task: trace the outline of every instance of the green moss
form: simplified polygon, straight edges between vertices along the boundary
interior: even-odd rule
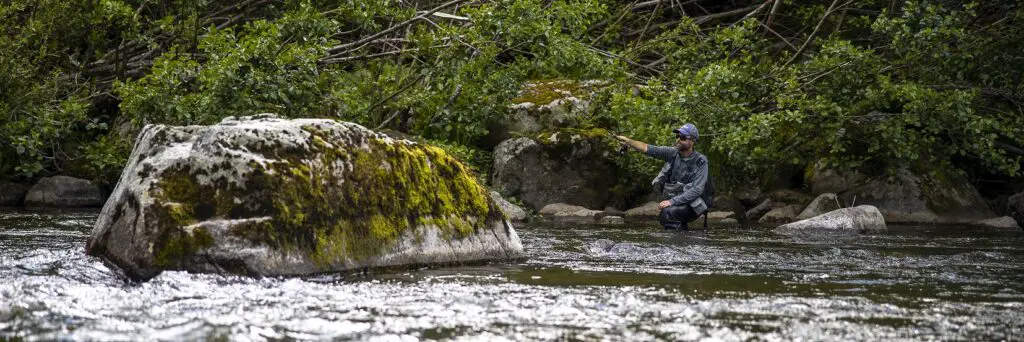
[[[421,225],[435,225],[448,237],[463,237],[471,234],[491,220],[502,219],[502,212],[489,201],[485,190],[466,166],[438,147],[401,142],[387,143],[375,135],[355,136],[353,142],[338,146],[331,142],[339,140],[330,132],[313,125],[304,128],[311,136],[309,149],[265,151],[280,161],[266,164],[250,163],[254,171],[244,177],[245,185],[238,187],[231,184],[198,184],[187,166],[166,171],[152,193],[164,210],[158,215],[171,229],[213,218],[227,219],[269,217],[267,221],[235,225],[229,234],[286,250],[303,252],[322,266],[338,265],[348,260],[361,260],[390,249],[402,235]],[[160,263],[169,265],[188,257],[200,243],[168,232],[159,249]]]
[[[389,248],[407,231],[423,224],[434,224],[449,236],[467,236],[501,212],[487,201],[486,192],[465,165],[456,160],[439,148],[433,146],[400,142],[389,144],[374,136],[356,136],[353,145],[367,145],[367,149],[335,146],[329,132],[308,125],[305,130],[312,135],[310,156],[316,156],[316,160],[305,164],[278,163],[271,166],[272,175],[256,177],[261,183],[272,184],[275,190],[267,193],[273,199],[274,229],[266,232],[283,247],[309,251],[313,260],[324,265],[376,255]],[[331,165],[345,165],[347,169],[342,177],[333,176]]]
[[[181,262],[193,255],[199,250],[213,245],[214,240],[211,234],[201,227],[193,230],[190,234],[186,232],[178,230],[166,230],[164,234],[158,239],[154,247],[154,262],[156,266],[167,267],[172,267],[179,266]]]
[[[552,144],[562,144],[569,143],[575,140],[586,139],[599,139],[603,137],[611,137],[612,135],[608,130],[601,128],[565,128],[553,131],[542,132],[537,134],[537,141],[543,144],[549,145]]]
[[[578,82],[570,80],[556,80],[552,81],[544,81],[536,83],[533,87],[528,87],[521,92],[519,96],[511,101],[516,104],[529,102],[539,105],[546,105],[558,99],[569,96],[564,94],[560,91],[567,91],[575,96],[580,97],[582,88]]]

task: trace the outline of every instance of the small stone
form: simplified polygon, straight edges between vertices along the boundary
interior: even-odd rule
[[[625,223],[624,218],[619,216],[605,216],[600,219],[598,223],[600,224],[613,225],[620,225]]]

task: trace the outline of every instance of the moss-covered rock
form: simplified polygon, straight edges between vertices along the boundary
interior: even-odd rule
[[[214,126],[173,127],[158,125],[144,128],[116,189],[104,208],[87,245],[88,253],[106,258],[121,267],[133,278],[147,279],[166,269],[263,275],[296,275],[370,268],[516,258],[522,256],[522,247],[512,227],[467,167],[437,147],[390,138],[351,123],[309,119],[283,120],[269,114],[237,119],[229,118]]]
[[[495,160],[491,183],[500,192],[520,199],[533,210],[539,210],[548,204],[563,203],[582,206],[591,209],[602,209],[608,204],[618,183],[621,172],[611,158],[615,148],[608,138],[608,132],[602,129],[560,129],[507,140],[497,146],[494,153]]]
[[[566,128],[582,127],[593,115],[593,102],[596,93],[610,82],[592,80],[588,81],[566,80],[542,80],[524,84],[517,97],[511,100],[509,115],[498,118],[488,124],[489,134],[485,144],[493,146],[518,134],[529,135],[540,132]]]

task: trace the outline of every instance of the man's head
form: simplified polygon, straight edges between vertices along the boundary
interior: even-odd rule
[[[682,152],[692,151],[694,145],[698,139],[699,136],[698,131],[695,125],[691,123],[687,123],[677,129],[674,129],[673,132],[676,136],[676,147]]]

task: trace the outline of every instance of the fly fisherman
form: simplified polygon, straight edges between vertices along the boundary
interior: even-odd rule
[[[711,191],[707,189],[709,175],[708,160],[704,155],[694,150],[694,145],[698,139],[698,131],[694,124],[687,123],[681,127],[672,131],[676,137],[675,147],[651,145],[622,136],[616,136],[622,143],[633,149],[652,157],[663,160],[667,163],[654,182],[664,184],[659,205],[659,220],[665,229],[687,229],[687,223],[694,220],[702,214],[706,212],[711,202]]]

